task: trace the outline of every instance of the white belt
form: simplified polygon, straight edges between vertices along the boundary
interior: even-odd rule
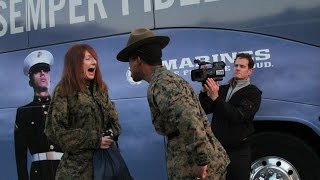
[[[32,159],[33,163],[35,161],[50,160],[61,160],[61,158],[63,155],[64,154],[60,152],[50,151],[51,152],[37,153],[32,155]]]

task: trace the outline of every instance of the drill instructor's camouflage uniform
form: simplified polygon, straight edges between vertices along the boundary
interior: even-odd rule
[[[226,168],[229,163],[229,159],[223,147],[213,134],[207,117],[201,106],[197,96],[191,86],[184,79],[162,67],[156,67],[155,71],[150,82],[148,90],[148,100],[151,110],[153,118],[153,123],[156,130],[159,134],[166,135],[174,134],[177,132],[181,133],[167,142],[167,164],[169,179],[174,180],[178,179],[185,180],[191,179],[194,180],[196,178],[193,171],[192,167],[196,165],[207,165],[207,180],[216,180],[225,179]]]
[[[104,130],[109,129],[106,124],[111,123],[111,124],[115,137],[120,135],[120,127],[118,119],[118,115],[113,104],[110,99],[107,92],[101,93],[97,90],[95,84],[94,86],[92,96],[89,89],[82,93],[80,92],[75,92],[69,97],[63,97],[61,94],[61,90],[58,85],[55,89],[52,101],[49,109],[48,118],[46,122],[45,132],[48,137],[62,147],[64,154],[58,168],[56,176],[56,180],[79,180],[89,180],[93,179],[93,167],[92,163],[93,153],[96,149],[100,148],[101,137]]]

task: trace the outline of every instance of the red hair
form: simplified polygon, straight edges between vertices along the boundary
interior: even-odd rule
[[[64,66],[63,70],[62,77],[59,83],[61,90],[64,96],[69,96],[75,91],[80,92],[84,92],[86,88],[87,82],[83,76],[83,61],[85,54],[87,50],[97,62],[94,81],[97,85],[97,89],[102,93],[107,91],[107,87],[102,78],[102,75],[99,66],[97,53],[95,51],[90,45],[86,44],[76,44],[69,48],[65,55],[64,60]]]

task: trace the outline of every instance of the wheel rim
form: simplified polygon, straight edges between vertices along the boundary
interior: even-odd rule
[[[300,177],[297,171],[293,165],[289,162],[282,158],[274,156],[267,156],[258,159],[254,162],[252,163],[251,167],[251,171],[250,180],[300,180]]]

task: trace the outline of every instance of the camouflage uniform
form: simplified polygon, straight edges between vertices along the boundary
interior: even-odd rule
[[[52,101],[49,109],[48,118],[46,122],[45,133],[49,138],[61,146],[64,151],[64,154],[57,170],[56,180],[69,179],[75,180],[79,179],[88,180],[93,179],[93,167],[92,160],[94,151],[99,148],[103,131],[107,129],[107,124],[111,125],[116,138],[120,133],[120,127],[116,110],[109,97],[107,92],[101,93],[97,90],[94,84],[92,96],[89,88],[84,92],[74,92],[70,97],[62,97],[59,84],[55,89]]]
[[[169,179],[174,180],[179,179],[184,180],[191,179],[195,180],[195,176],[192,167],[196,165],[207,165],[207,180],[219,180],[225,178],[226,168],[229,163],[229,159],[223,147],[213,134],[207,117],[201,106],[197,96],[191,86],[182,78],[162,67],[156,67],[155,71],[150,82],[148,90],[148,100],[152,114],[154,127],[159,134],[167,136],[173,134],[177,135],[169,140],[167,146],[167,166]]]

